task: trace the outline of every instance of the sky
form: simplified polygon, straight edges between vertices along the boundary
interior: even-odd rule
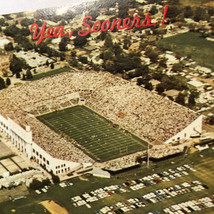
[[[11,13],[20,12],[29,11],[37,9],[52,7],[71,6],[78,3],[91,1],[93,0],[0,0],[1,3],[0,12],[1,15]]]

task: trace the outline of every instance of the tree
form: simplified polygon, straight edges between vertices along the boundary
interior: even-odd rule
[[[15,48],[16,52],[18,52],[22,50],[21,46],[20,45],[16,45]]]
[[[54,69],[54,63],[52,61],[50,68],[53,69]]]
[[[167,68],[166,61],[167,63],[167,59],[166,58],[162,58],[159,62],[159,66],[164,67],[162,68]]]
[[[72,50],[71,53],[71,57],[76,57],[76,51]]]
[[[20,72],[17,72],[16,74],[16,78],[20,78]]]
[[[88,62],[87,57],[83,56],[82,55],[79,59],[79,61],[83,63],[83,64],[87,64]]]
[[[28,69],[26,73],[27,80],[28,79],[34,78],[33,77],[33,76],[30,70]]]
[[[24,73],[22,76],[22,80],[26,80],[26,75]]]
[[[119,55],[123,53],[123,51],[119,44],[114,44],[112,48],[114,52],[115,55]]]
[[[30,185],[30,188],[34,190],[42,188],[43,186],[41,181],[34,179]]]
[[[187,18],[191,18],[193,15],[193,11],[191,7],[190,6],[186,6],[188,7],[185,7],[184,13],[184,17]]]
[[[145,55],[150,58],[150,59],[153,63],[156,62],[157,62],[159,54],[157,53],[159,52],[150,48],[149,48],[147,49],[146,50]]]
[[[91,16],[93,21],[96,21],[96,19],[99,15],[99,11],[96,9],[92,9],[94,10],[89,11],[90,16]]]
[[[171,6],[168,8],[167,14],[167,18],[175,18],[180,14],[180,10],[179,7],[173,5],[169,5]]]
[[[53,183],[57,184],[58,182],[59,184],[60,180],[59,176],[53,175],[52,177]]]
[[[158,10],[154,4],[149,12],[151,15],[155,15],[158,11]]]
[[[109,49],[103,52],[103,56],[102,57],[104,61],[109,60],[113,60],[114,58],[114,53]]]
[[[126,50],[128,50],[131,44],[131,43],[130,39],[124,39],[123,44],[124,42],[123,48]]]
[[[111,34],[107,34],[105,40],[104,47],[107,48],[111,48],[113,45],[112,39],[110,35]]]
[[[22,18],[21,24],[22,26],[27,27],[35,22],[34,19],[24,18],[23,20]]]
[[[164,88],[162,84],[161,83],[157,85],[156,90],[157,91],[159,95],[163,93],[164,92]]]
[[[192,92],[191,90],[191,93],[188,99],[188,102],[190,106],[195,106],[196,103],[195,98],[196,100],[199,96],[199,93],[197,91],[193,90]]]
[[[157,68],[157,70],[156,71],[152,73],[152,78],[156,80],[161,81],[163,76],[164,76],[163,72],[161,68]]]
[[[20,29],[14,25],[11,25],[7,27],[6,28],[4,31],[5,35],[8,36],[14,37],[18,35],[20,33]]]
[[[201,7],[197,7],[195,11],[195,14],[193,19],[195,20],[193,21],[199,22],[201,20],[206,20],[208,18],[209,14],[207,14],[205,9]]]
[[[60,56],[60,61],[64,61],[66,59],[64,54],[62,53]]]
[[[5,82],[3,78],[0,77],[0,90],[6,88]]]
[[[12,71],[13,75],[17,73],[17,72],[21,72],[23,65],[22,61],[21,60],[17,58],[13,58],[10,64],[10,70]]]
[[[172,68],[172,71],[176,72],[180,72],[184,69],[183,68],[181,63],[175,63]]]
[[[119,12],[118,17],[121,18],[126,18],[128,15],[129,6],[126,1],[120,1],[119,4]]]
[[[214,125],[214,116],[211,116],[209,120],[209,124],[212,125]]]
[[[14,39],[16,43],[17,43],[26,51],[30,50],[34,48],[33,44],[31,43],[29,39],[24,36],[20,34],[21,35],[17,35]]]
[[[168,98],[172,101],[174,101],[174,98],[172,96],[168,96]]]
[[[43,188],[44,186],[52,184],[51,183],[49,179],[47,179],[42,181],[42,182],[38,180],[34,179],[30,185],[30,188],[34,190]]]
[[[144,83],[143,78],[138,78],[137,81],[137,85],[139,85],[139,86],[143,84]]]
[[[98,37],[98,39],[101,39],[102,41],[105,40],[107,33],[107,31],[102,31]]]
[[[59,44],[59,50],[62,51],[66,51],[67,49],[66,48],[67,44],[61,41]]]
[[[3,73],[3,77],[7,77],[8,75],[8,70],[5,69],[5,67],[2,71]]]
[[[78,67],[79,64],[77,59],[75,58],[71,58],[73,59],[69,60],[69,64],[74,67]]]
[[[115,70],[114,62],[111,60],[106,60],[104,64],[105,69],[110,72],[112,73],[116,73],[116,68]]]
[[[46,66],[49,66],[49,60],[47,58],[46,62]]]
[[[68,37],[63,37],[60,42],[59,45],[59,50],[61,51],[65,51],[68,49],[66,47],[68,43],[69,39]]]
[[[51,173],[53,183],[56,184],[60,182],[60,180],[59,176],[58,176],[54,174],[53,174],[52,170],[51,172],[50,175]]]
[[[196,104],[195,99],[195,98],[191,93],[188,99],[188,101],[189,105],[194,106]]]
[[[4,18],[0,18],[0,26],[5,26],[5,19]]]
[[[180,104],[183,105],[185,105],[185,95],[183,93],[179,93],[175,101]]]
[[[66,25],[66,21],[63,19],[62,19],[59,25],[60,26],[65,26]]]
[[[209,8],[208,11],[208,13],[210,16],[214,16],[214,8]]]
[[[151,83],[149,82],[148,81],[145,85],[145,89],[152,91],[153,89],[153,87]]]
[[[87,42],[87,38],[84,36],[76,36],[75,40],[74,38],[74,43],[75,47],[83,47]]]
[[[7,51],[12,51],[14,49],[13,44],[12,42],[7,43],[9,44],[5,44],[4,49]]]
[[[20,29],[20,34],[23,36],[29,36],[30,34],[30,30],[27,28],[24,28]]]
[[[138,68],[136,68],[135,73],[135,77],[138,77],[143,75],[147,75],[149,71],[149,69],[147,65],[143,65]]]
[[[10,78],[6,78],[6,84],[7,86],[11,85],[11,81]]]
[[[162,0],[148,0],[148,2],[147,0],[148,4],[160,4],[161,5],[162,4]],[[176,0],[173,0],[173,3],[176,3]]]

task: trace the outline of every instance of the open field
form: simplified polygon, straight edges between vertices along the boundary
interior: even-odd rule
[[[138,151],[146,149],[147,145],[145,142],[138,138],[125,131],[120,129],[110,122],[88,108],[84,106],[77,106],[69,108],[59,111],[50,113],[37,117],[40,120],[57,132],[65,134],[70,137],[76,140],[80,147],[89,155],[93,158],[99,161],[105,161],[109,160],[125,155],[137,152]]]
[[[31,79],[26,80],[28,81],[32,81],[36,80],[50,76],[58,74],[64,72],[70,71],[72,69],[68,67],[63,67],[65,68],[54,69],[47,72],[37,74],[33,75],[33,78]]]
[[[201,37],[199,33],[189,32],[187,33],[180,34],[160,40],[156,43],[160,46],[162,46],[167,49],[181,54],[184,56],[188,56],[195,60],[199,65],[204,66],[210,68],[214,71],[214,65],[213,61],[214,55],[214,42],[208,41],[205,39]]]
[[[181,0],[179,1],[182,5],[187,6],[197,6],[201,7],[202,5],[207,7],[210,6],[214,7],[214,3],[213,5],[214,2],[210,0]]]
[[[60,214],[58,213],[63,214],[69,214],[67,210],[58,204],[51,200],[47,200],[40,203],[52,214]]]
[[[11,188],[10,190],[6,189],[1,189],[0,192],[0,203],[4,201],[5,201],[9,200],[9,196],[12,196],[10,197],[14,198],[27,195],[29,194],[29,192],[27,188],[23,183],[22,185],[18,186],[15,188]],[[1,204],[0,206],[0,212],[1,210]]]
[[[130,198],[138,197],[151,192],[185,182],[191,182],[197,180],[208,186],[208,188],[198,192],[191,192],[171,198],[162,201],[154,204],[150,203],[146,207],[133,210],[126,213],[131,214],[146,214],[151,211],[159,211],[174,204],[213,195],[214,193],[213,173],[214,169],[214,161],[213,157],[214,153],[214,149],[210,149],[200,152],[196,152],[185,158],[185,156],[181,156],[159,162],[153,165],[150,169],[143,168],[136,169],[113,176],[111,179],[103,179],[87,175],[83,176],[86,179],[74,178],[69,181],[74,185],[63,188],[58,185],[53,186],[45,193],[38,195],[35,192],[31,192],[25,199],[21,199],[13,202],[9,201],[4,203],[0,203],[1,214],[10,214],[12,209],[16,209],[16,214],[31,213],[40,214],[49,212],[46,210],[42,209],[40,202],[46,200],[53,200],[67,209],[69,213],[82,214],[93,214],[95,210],[99,209],[107,205],[113,205],[119,202],[123,202]],[[78,207],[74,207],[71,198],[78,195],[111,185],[121,184],[124,182],[161,172],[176,168],[177,166],[181,166],[184,164],[188,164],[193,166],[196,171],[188,171],[188,175],[181,177],[177,177],[173,180],[159,183],[151,186],[147,186],[139,190],[122,193],[113,194],[112,196],[90,203],[91,207],[90,209],[85,206]],[[192,212],[198,214],[213,214],[213,208],[208,208],[201,211]]]

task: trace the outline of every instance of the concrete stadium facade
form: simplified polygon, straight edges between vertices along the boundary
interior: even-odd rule
[[[79,163],[75,162],[58,159],[53,157],[49,154],[32,140],[32,132],[30,126],[22,127],[8,117],[6,118],[0,115],[0,128],[11,140],[14,145],[30,159],[36,162],[42,166],[48,171],[52,171],[54,174],[58,175],[65,174],[69,172],[77,170],[83,167],[84,164]],[[200,116],[180,132],[166,141],[165,140],[164,144],[168,144],[178,140],[188,139],[192,135],[196,133],[201,133],[202,129],[202,116]],[[88,163],[85,164],[88,165]]]
[[[61,160],[53,157],[49,154],[32,140],[32,132],[29,126],[27,126],[24,128],[19,125],[16,123],[11,119],[9,117],[5,118],[4,117],[0,115],[0,128],[11,140],[14,145],[30,159],[37,162],[39,164],[44,167],[47,171],[52,172],[57,175],[62,174],[68,173],[68,172],[76,170],[82,167],[81,163],[76,163],[71,161]]]

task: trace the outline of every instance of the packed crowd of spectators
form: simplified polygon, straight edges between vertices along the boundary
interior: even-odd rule
[[[183,145],[173,146],[165,145],[161,145],[163,146],[154,146],[149,152],[149,157],[152,158],[158,159],[168,156],[178,154],[184,151],[184,147]]]
[[[127,155],[113,160],[107,161],[105,162],[104,169],[114,171],[116,171],[131,167],[138,165],[140,163],[137,161],[137,157],[140,156],[146,155],[147,151],[146,150],[144,151],[138,152],[134,154]]]
[[[62,109],[62,108],[78,104],[78,100],[84,98],[87,106],[108,119],[122,128],[131,132],[141,138],[151,143],[162,143],[182,130],[198,117],[194,112],[169,100],[147,90],[121,78],[105,72],[93,72],[89,71],[73,72],[71,71],[21,85],[1,91],[0,98],[0,114],[4,116],[8,116],[22,125],[26,125],[30,126],[33,134],[33,141],[45,150],[51,155],[57,158],[69,160],[77,162],[92,162],[94,161],[74,145],[74,140],[68,139],[61,134],[56,133],[34,117],[36,115]]]

